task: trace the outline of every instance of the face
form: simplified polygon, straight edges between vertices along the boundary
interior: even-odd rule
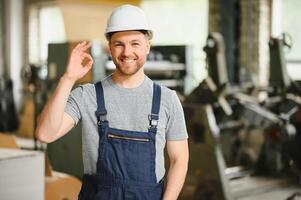
[[[109,42],[109,46],[112,58],[113,61],[116,67],[116,71],[122,75],[129,76],[133,75],[139,72],[143,72],[143,68],[142,68],[146,61],[147,54],[149,53],[150,47],[150,42],[148,38],[142,33],[138,31],[126,31],[122,32],[117,32],[113,34]]]

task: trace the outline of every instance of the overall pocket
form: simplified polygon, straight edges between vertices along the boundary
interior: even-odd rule
[[[148,135],[148,133],[130,132],[121,132],[123,131],[115,132],[111,131],[107,133],[107,141],[105,147],[105,157],[104,161],[105,163],[104,167],[108,173],[115,177],[127,180],[144,181],[150,182],[153,181],[153,175],[155,167],[155,147],[154,142]]]

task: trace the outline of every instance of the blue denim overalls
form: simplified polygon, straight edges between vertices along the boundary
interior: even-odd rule
[[[147,132],[132,131],[110,128],[109,123],[106,117],[107,112],[105,106],[103,91],[101,81],[95,84],[98,109],[97,107],[96,115],[98,123],[99,141],[97,168],[96,174],[91,175],[85,174],[83,177],[83,183],[81,191],[79,195],[79,200],[158,200],[162,199],[163,191],[163,181],[157,182],[155,171],[156,143],[156,135],[159,116],[161,94],[161,90],[160,86],[154,83],[153,88],[153,96],[151,113],[148,117],[150,124]]]

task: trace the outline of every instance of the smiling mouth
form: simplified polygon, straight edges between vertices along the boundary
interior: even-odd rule
[[[132,63],[136,61],[133,59],[122,59],[120,60],[124,63]]]

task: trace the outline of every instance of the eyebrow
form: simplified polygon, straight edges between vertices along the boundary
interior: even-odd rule
[[[137,42],[141,43],[141,41],[136,39],[132,40],[131,39],[130,43]],[[117,40],[112,42],[113,44],[120,43],[124,43],[124,42]]]
[[[122,43],[124,42],[118,41],[114,41],[111,43],[116,44]]]

